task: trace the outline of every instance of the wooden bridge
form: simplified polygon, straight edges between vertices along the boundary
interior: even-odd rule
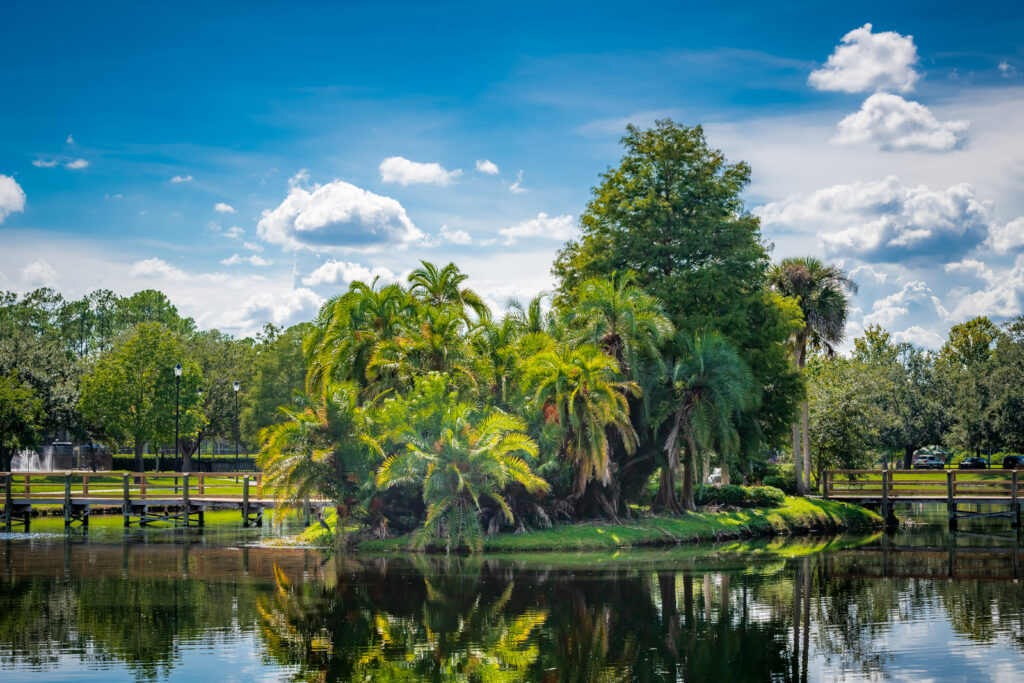
[[[824,473],[823,494],[824,498],[880,506],[883,517],[890,518],[893,503],[941,503],[947,506],[950,529],[956,529],[958,519],[985,517],[1008,517],[1014,526],[1020,527],[1021,513],[1018,481],[1019,471],[998,469],[968,470],[951,470],[940,471],[918,470],[829,470]],[[1006,509],[992,511],[980,511],[964,507],[980,505],[994,506]]]
[[[10,533],[14,524],[20,524],[24,531],[29,531],[33,506],[61,506],[66,528],[76,523],[87,527],[92,507],[120,508],[126,528],[134,524],[142,526],[158,522],[170,522],[181,526],[205,525],[205,511],[215,509],[240,509],[243,526],[262,526],[264,509],[274,506],[276,501],[261,494],[261,474],[250,472],[228,473],[129,473],[45,472],[17,473],[0,473],[3,482],[4,502],[2,519],[5,530]],[[315,511],[319,517],[327,501],[306,501],[303,507],[306,524],[310,524],[310,514]]]

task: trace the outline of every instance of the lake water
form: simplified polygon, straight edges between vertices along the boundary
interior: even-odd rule
[[[905,680],[1024,681],[1024,593],[1019,582],[1024,555],[1017,535],[1004,524],[963,524],[963,531],[949,535],[941,525],[925,525],[891,535],[786,540],[586,555],[558,554],[483,558],[416,556],[326,558],[313,551],[256,547],[272,531],[238,528],[237,514],[213,519],[205,530],[151,530],[122,535],[117,519],[66,535],[58,521],[36,522],[30,537],[0,535],[0,681],[21,681],[506,680],[567,681],[635,680],[740,681]]]

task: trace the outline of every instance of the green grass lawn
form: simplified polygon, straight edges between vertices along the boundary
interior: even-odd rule
[[[570,552],[592,550],[608,550],[646,546],[667,545],[734,538],[833,531],[861,531],[878,528],[884,523],[880,515],[859,506],[833,501],[787,497],[783,505],[776,508],[754,508],[728,512],[698,512],[679,517],[657,516],[642,517],[624,524],[590,523],[556,525],[550,529],[517,534],[498,534],[487,539],[484,545],[485,552],[556,551]],[[409,538],[363,541],[358,547],[360,551],[377,553],[407,551],[409,547]]]

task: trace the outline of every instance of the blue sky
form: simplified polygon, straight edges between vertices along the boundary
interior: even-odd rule
[[[74,297],[100,286],[126,293],[145,287],[160,288],[202,325],[245,335],[267,320],[283,324],[311,318],[322,299],[346,287],[351,277],[399,277],[421,259],[458,263],[493,305],[549,287],[553,251],[571,234],[600,173],[619,159],[618,139],[629,121],[643,126],[662,116],[705,125],[710,142],[754,167],[747,205],[761,217],[775,257],[811,253],[842,263],[861,284],[849,334],[874,321],[917,343],[934,347],[951,324],[980,313],[999,319],[1024,313],[1024,131],[1024,9],[1014,3],[866,3],[822,8],[821,3],[733,3],[723,10],[709,3],[433,4],[106,3],[100,6],[37,2],[0,7],[0,288],[23,291],[46,283]]]

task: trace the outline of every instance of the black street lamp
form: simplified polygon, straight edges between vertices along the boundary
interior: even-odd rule
[[[176,467],[178,467],[179,447],[179,409],[180,405],[179,401],[180,391],[180,379],[182,372],[182,367],[179,362],[174,368],[174,372],[176,381],[176,396],[175,419],[175,458],[174,462]]]
[[[240,387],[240,383],[236,380],[233,384],[235,411],[235,459],[235,466],[236,472],[238,467],[239,447],[238,445],[239,441],[239,431],[238,408],[238,394]]]
[[[196,466],[201,473],[201,465],[200,467],[201,455],[201,442],[202,430],[200,429],[197,433],[196,465]],[[197,391],[200,403],[202,403],[203,390],[200,386]]]

